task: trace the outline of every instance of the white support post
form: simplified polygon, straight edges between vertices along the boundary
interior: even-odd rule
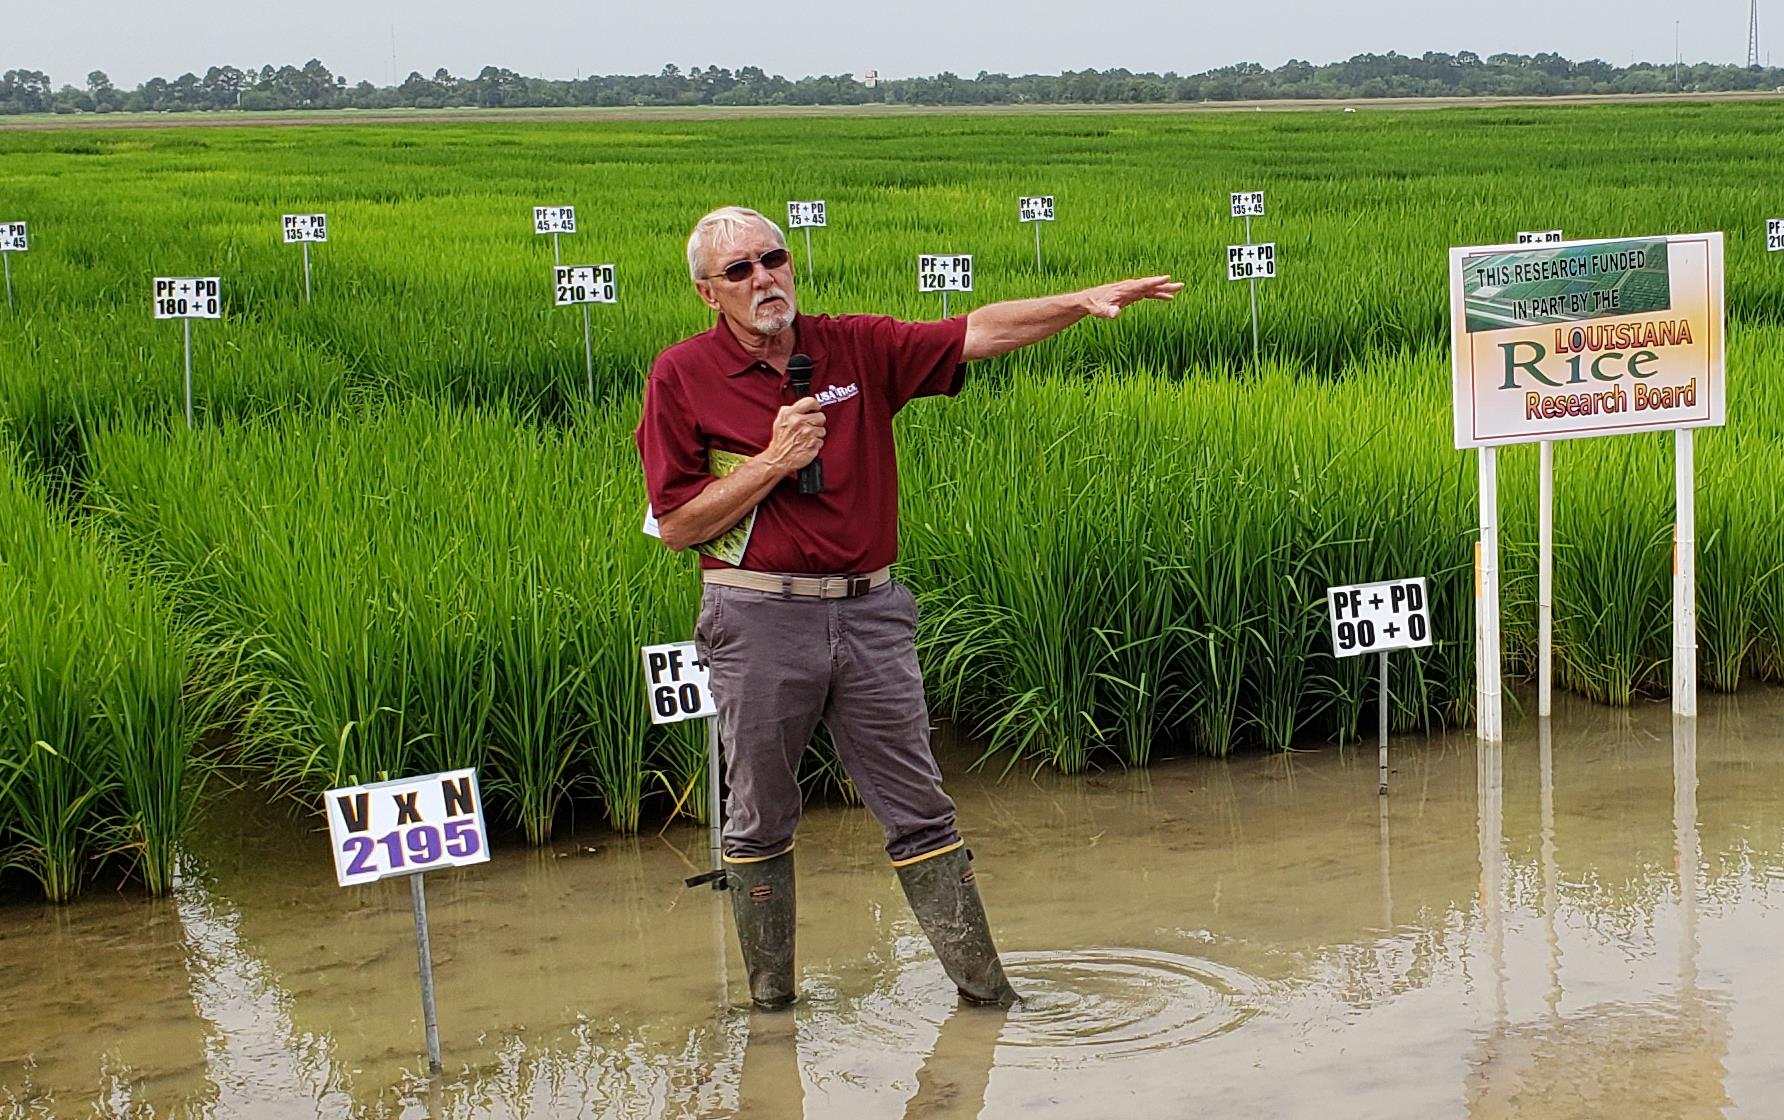
[[[10,253],[0,251],[0,262],[4,267],[6,301],[9,308],[13,307],[13,298],[10,277]]]
[[[595,391],[592,354],[592,348],[589,304],[583,303],[582,308],[584,341],[585,345],[585,362],[587,381],[588,399],[592,405],[595,399]]]
[[[302,245],[306,304],[311,303],[311,267],[309,242],[305,241]]]
[[[807,274],[806,279],[812,279],[814,272],[814,265],[812,244],[811,227],[807,225],[804,229],[805,244],[807,256]]]
[[[949,313],[948,292],[944,289],[941,294],[942,306],[942,318],[946,319]]]
[[[1697,716],[1697,624],[1695,556],[1694,433],[1690,428],[1676,431],[1676,505],[1673,628],[1673,713],[1688,718]]]
[[[182,319],[184,330],[184,397],[186,422],[190,431],[194,426],[194,416],[192,382],[191,339],[191,319]]]
[[[1035,237],[1035,244],[1037,268],[1037,272],[1044,271],[1042,252],[1041,227],[1043,223],[1037,220],[1031,223],[1034,227]]]
[[[722,839],[721,758],[721,751],[718,718],[714,716],[707,719],[708,772],[707,777],[708,786],[709,840],[709,851],[711,870],[723,871]]]
[[[1477,736],[1482,743],[1498,743],[1503,740],[1500,605],[1499,580],[1499,528],[1496,447],[1486,446],[1478,449],[1480,534],[1476,558],[1477,710]]]
[[[1254,356],[1254,368],[1260,361],[1259,322],[1257,292],[1257,280],[1255,276],[1249,279],[1251,320]],[[1247,214],[1245,218],[1246,230],[1245,239],[1247,245],[1253,244],[1251,216]]]
[[[1538,716],[1546,720],[1552,714],[1553,672],[1553,574],[1554,552],[1553,515],[1554,487],[1554,441],[1544,440],[1540,444],[1539,511],[1538,650]]]
[[[1378,794],[1384,796],[1388,793],[1388,745],[1389,723],[1389,653],[1384,649],[1380,654],[1380,678],[1378,708],[1379,716],[1379,769]]]
[[[425,1038],[430,1075],[439,1075],[442,1065],[437,1020],[430,940],[423,879],[423,873],[417,872],[407,876],[411,884],[412,908],[416,932],[418,964],[423,1010]]]
[[[559,233],[554,231],[553,236],[554,266],[561,266],[560,236]]]

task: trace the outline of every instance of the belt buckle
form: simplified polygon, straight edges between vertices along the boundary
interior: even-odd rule
[[[866,594],[871,590],[870,581],[870,576],[865,574],[851,574],[846,577],[847,583],[847,597],[851,598],[860,597]]]

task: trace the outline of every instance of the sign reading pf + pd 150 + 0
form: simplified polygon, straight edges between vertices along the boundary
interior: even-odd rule
[[[1723,238],[1720,233],[1515,247],[1452,248],[1450,262],[1453,351],[1454,438],[1458,448],[1724,424]]]

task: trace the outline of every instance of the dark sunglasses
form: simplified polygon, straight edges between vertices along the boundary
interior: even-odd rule
[[[709,280],[721,277],[732,283],[741,283],[749,279],[753,274],[755,265],[759,263],[766,271],[775,271],[787,265],[790,260],[790,252],[784,248],[777,248],[767,252],[755,260],[748,259],[736,261],[728,265],[719,273],[702,277]]]

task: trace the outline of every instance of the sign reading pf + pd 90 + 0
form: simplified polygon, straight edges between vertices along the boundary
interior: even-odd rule
[[[1429,647],[1432,643],[1428,597],[1425,578],[1418,578],[1329,588],[1326,595],[1335,655],[1340,658],[1399,649]]]
[[[475,770],[462,770],[335,789],[324,794],[338,882],[344,887],[420,872],[487,862],[490,856]]]

